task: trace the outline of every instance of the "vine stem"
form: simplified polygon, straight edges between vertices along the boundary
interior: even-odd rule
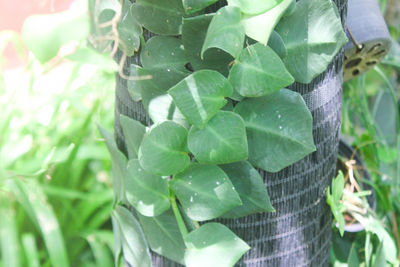
[[[174,214],[180,231],[182,236],[185,238],[188,233],[186,226],[181,214],[177,205],[175,194],[171,189],[170,192],[170,200],[172,208]]]

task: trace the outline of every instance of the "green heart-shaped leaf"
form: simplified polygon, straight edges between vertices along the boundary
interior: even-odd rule
[[[147,69],[155,68],[162,69],[173,69],[184,73],[189,71],[185,68],[185,64],[189,62],[186,56],[182,42],[180,39],[174,37],[164,36],[155,36],[148,40],[146,44],[141,53],[141,62],[143,67]]]
[[[301,159],[315,150],[312,133],[312,116],[300,94],[283,88],[282,90],[264,97],[246,99],[236,105],[235,110],[245,121],[249,147],[249,161],[255,166],[270,172],[276,172],[293,163]]]
[[[119,46],[124,53],[128,56],[133,56],[135,52],[139,50],[140,44],[140,37],[143,31],[141,26],[134,17],[131,12],[131,8],[132,4],[131,5],[130,1],[125,0],[122,7],[121,14],[121,18],[118,24],[117,28],[118,32]]]
[[[186,53],[191,64],[194,70],[209,69],[218,71],[224,75],[227,76],[229,72],[229,63],[233,61],[233,57],[221,49],[215,48],[208,49],[206,54],[201,58],[200,56],[203,44],[207,34],[207,30],[212,19],[214,15],[210,14],[206,14],[204,15],[198,16],[184,19],[182,29],[182,40]]]
[[[219,111],[205,126],[204,128],[200,128],[193,126],[189,132],[188,143],[189,150],[193,153],[196,159],[201,163],[210,163],[221,164],[244,160],[248,159],[248,149],[246,135],[245,125],[242,118],[238,115],[232,112],[226,111]]]
[[[170,182],[171,187],[179,200],[186,214],[192,219],[198,221],[202,221],[216,218],[242,203],[238,195],[228,177],[217,165],[211,165],[193,164],[183,172],[176,175]]]
[[[269,39],[270,35],[282,16],[284,15],[286,10],[291,4],[295,0],[283,0],[277,5],[263,14],[252,16],[246,15],[243,17],[241,22],[245,29],[246,35],[255,40],[265,45],[266,45]]]
[[[283,0],[228,0],[228,4],[231,6],[236,6],[240,8],[243,13],[248,14],[258,14],[263,13],[269,10],[279,4]]]
[[[139,90],[142,102],[150,117],[153,122],[156,123],[162,122],[168,120],[172,120],[186,127],[189,126],[184,116],[175,105],[171,96],[166,91],[187,76],[187,74],[181,72],[173,69],[162,69],[158,68],[150,69],[137,68],[138,77],[151,76],[151,79],[138,80],[134,82],[135,87],[129,87],[128,89],[131,95]]]
[[[170,210],[158,216],[154,217],[146,217],[138,214],[139,220],[142,226],[147,240],[151,249],[155,252],[172,260],[183,264],[184,258],[185,249],[185,245],[174,215],[172,211]]]
[[[241,13],[239,8],[235,7],[225,6],[217,11],[212,20],[208,28],[207,34],[203,45],[201,53],[201,57],[203,58],[206,51],[211,48],[219,48],[225,51],[230,54],[236,58],[240,53],[243,47],[244,40],[245,36],[244,28],[240,22],[241,20]]]
[[[229,80],[237,92],[241,95],[247,97],[257,97],[270,94],[287,86],[293,83],[294,79],[286,69],[285,66],[279,57],[270,47],[258,43],[244,48],[236,64],[233,66],[229,75]]]
[[[138,160],[134,159],[129,161],[127,168],[127,175],[125,183],[126,185],[126,196],[129,203],[140,213],[145,216],[157,216],[164,212],[170,208],[168,185],[168,181],[160,176],[154,175],[142,169]]]
[[[279,34],[275,31],[273,31],[270,36],[269,40],[268,41],[268,46],[272,48],[279,56],[281,59],[286,57],[287,55],[287,51],[284,43],[282,39]]]
[[[184,8],[187,14],[191,14],[204,9],[205,8],[218,1],[220,0],[182,0]]]
[[[347,41],[346,35],[343,30],[340,18],[335,4],[329,0],[322,0],[318,1],[310,0],[303,0],[298,2],[295,11],[289,16],[282,18],[275,29],[281,36],[286,46],[288,54],[283,60],[290,73],[292,74],[296,81],[303,83],[309,83],[316,76],[324,71],[341,48]]]
[[[182,4],[182,0],[136,0],[131,9],[132,13],[139,23],[143,25],[145,28],[154,33],[162,35],[177,35],[181,33],[182,18],[185,13]]]
[[[157,124],[151,127],[144,137],[141,145],[139,149],[139,160],[142,167],[149,172],[155,174],[166,176],[174,174],[184,170],[190,164],[190,159],[187,153],[187,149],[186,145],[187,141],[187,131],[183,126],[171,121],[167,121]]]
[[[201,70],[190,75],[173,87],[168,91],[174,100],[174,102],[190,123],[197,126],[202,127],[210,118],[216,114],[218,110],[224,106],[227,102],[226,97],[231,95],[233,90],[232,87],[226,78],[218,72],[209,70]]]
[[[236,189],[243,203],[244,204],[231,210],[222,216],[225,218],[236,218],[245,216],[259,212],[271,212],[275,211],[272,205],[265,185],[264,184],[263,180],[257,170],[247,161],[243,161],[219,166],[229,177],[232,183]]]
[[[218,223],[208,223],[203,225],[199,228],[191,232],[186,236],[185,241],[187,248],[185,255],[185,262],[186,266],[195,267],[211,266],[226,267],[234,266],[235,264],[250,247],[242,240],[236,236],[233,232],[223,225]]]
[[[129,159],[137,159],[138,155],[139,148],[143,138],[146,132],[146,128],[144,125],[137,121],[126,116],[122,115],[120,115],[120,122],[124,135],[129,157]]]

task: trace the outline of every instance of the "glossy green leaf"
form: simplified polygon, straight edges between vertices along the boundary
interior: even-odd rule
[[[207,34],[207,30],[212,19],[214,15],[212,14],[206,14],[204,15],[198,16],[184,19],[182,29],[182,41],[187,55],[191,65],[195,71],[203,69],[209,69],[218,71],[224,75],[227,76],[229,72],[229,63],[233,61],[232,56],[222,50],[218,48],[212,48],[208,49],[203,58],[200,57],[203,44]]]
[[[137,220],[129,210],[121,206],[117,205],[114,210],[112,214],[120,229],[122,242],[122,248],[123,252],[124,260],[132,266],[143,267],[151,267],[151,258],[147,242],[144,235],[142,228]]]
[[[170,210],[160,215],[155,217],[146,217],[139,214],[139,219],[142,226],[147,240],[151,249],[157,253],[179,263],[183,264],[184,258],[185,249],[185,245],[180,232],[175,218],[173,212]]]
[[[124,135],[129,157],[129,159],[137,159],[138,157],[138,153],[140,145],[146,132],[146,127],[138,121],[135,120],[124,115],[120,115],[120,122]]]
[[[55,267],[65,267],[70,266],[65,242],[57,218],[44,193],[40,185],[33,179],[23,180],[15,179],[6,181],[7,186],[29,216],[33,224],[40,232],[47,250],[51,265]]]
[[[89,33],[89,20],[86,14],[87,10],[82,3],[74,9],[58,13],[42,15],[32,15],[25,20],[22,30],[22,39],[27,47],[41,63],[45,63],[57,55],[60,48],[64,45],[70,42],[80,42],[85,40]]]
[[[129,203],[140,213],[145,216],[157,216],[164,212],[170,208],[169,197],[168,184],[167,180],[159,176],[150,173],[142,169],[138,160],[134,159],[129,161],[127,169],[126,186],[126,196]]]
[[[247,97],[257,97],[273,93],[293,83],[294,79],[286,69],[282,61],[279,57],[270,47],[258,43],[244,48],[235,65],[233,66],[229,75],[229,80],[236,91],[241,95]]]
[[[108,150],[111,156],[112,166],[112,174],[113,178],[112,183],[113,183],[114,193],[116,198],[115,200],[116,202],[121,201],[126,201],[125,192],[125,185],[126,169],[127,160],[124,154],[118,149],[114,139],[112,135],[106,130],[102,126],[97,126],[102,136],[105,140]]]
[[[288,54],[283,60],[290,73],[292,74],[296,81],[303,83],[309,83],[316,76],[324,71],[341,48],[347,41],[346,35],[343,31],[341,21],[335,5],[332,1],[328,0],[315,1],[313,0],[303,0],[298,2],[295,10],[292,15],[282,18],[280,22],[275,29],[281,36],[286,46]]]
[[[236,105],[235,110],[245,121],[249,148],[249,161],[255,166],[270,172],[276,172],[291,164],[301,159],[315,150],[312,133],[312,116],[300,94],[283,88],[282,90],[264,97],[246,99]]]
[[[182,72],[188,72],[184,65],[189,62],[186,56],[183,45],[181,40],[175,37],[163,36],[154,36],[146,42],[146,45],[143,49],[141,53],[141,62],[144,68],[151,69],[151,68],[172,69]]]
[[[230,230],[225,226],[221,224],[212,222],[203,225],[199,228],[189,233],[184,240],[187,247],[187,251],[185,255],[185,264],[189,267],[200,267],[209,266],[228,267],[233,266],[242,256],[246,252],[251,248],[243,241],[239,238]]]
[[[141,25],[137,21],[131,12],[131,8],[132,4],[129,0],[123,0],[123,3],[121,11],[121,17],[117,26],[119,46],[124,53],[128,56],[133,56],[135,52],[139,50],[140,44],[140,37],[143,32]]]
[[[337,177],[332,180],[332,186],[328,187],[327,196],[327,203],[330,207],[333,215],[339,226],[339,231],[341,235],[342,237],[344,233],[345,224],[345,220],[343,214],[343,212],[345,209],[342,203],[341,204],[342,195],[344,187],[344,178],[343,174],[340,170],[339,173]]]
[[[139,77],[145,77],[151,75],[151,79],[138,80],[134,85],[139,87],[140,93],[140,97],[142,98],[142,102],[151,119],[155,123],[159,123],[168,120],[172,120],[186,127],[189,126],[184,116],[175,105],[171,96],[166,91],[187,76],[187,74],[171,69],[161,69],[157,68],[151,69],[144,69],[138,68],[137,71]]]
[[[284,14],[286,10],[291,4],[295,0],[282,0],[284,1],[279,1],[279,3],[271,9],[261,14],[253,16],[247,15],[243,17],[241,22],[245,29],[246,35],[259,42],[266,45],[272,32],[276,25]]]
[[[271,9],[283,1],[281,0],[228,0],[228,5],[232,6],[236,6],[240,8],[243,13],[250,14],[258,14],[263,13]]]
[[[242,51],[245,35],[244,28],[240,22],[241,20],[241,13],[239,8],[235,7],[225,6],[217,11],[212,20],[208,28],[207,34],[203,45],[201,53],[201,57],[203,58],[206,51],[211,48],[219,48],[225,51],[230,54],[235,58],[239,56],[240,52]]]
[[[202,10],[208,6],[220,0],[182,0],[184,8],[187,14],[191,14]]]
[[[202,70],[194,73],[183,80],[173,87],[168,91],[174,100],[174,102],[179,109],[185,116],[190,123],[196,126],[202,127],[212,117],[216,114],[218,110],[224,106],[227,102],[226,97],[231,95],[233,90],[232,87],[226,78],[218,72],[209,70]]]
[[[221,164],[244,160],[248,159],[248,146],[246,138],[246,132],[245,125],[242,118],[238,115],[232,112],[226,111],[219,111],[205,126],[204,128],[192,127],[189,133],[188,140],[188,145],[189,149],[200,163],[208,163]]]
[[[222,217],[227,218],[236,218],[245,216],[259,212],[271,212],[275,211],[272,205],[265,185],[264,184],[263,180],[257,170],[247,161],[243,161],[235,163],[229,164],[219,166],[229,177],[240,197],[243,203],[243,205],[237,207],[224,214]]]
[[[268,46],[272,48],[279,56],[282,59],[286,57],[287,55],[287,51],[284,43],[282,39],[279,34],[275,31],[273,31],[270,36],[269,40],[268,41]]]
[[[177,35],[181,33],[181,29],[182,19],[185,13],[182,3],[182,0],[137,0],[133,5],[131,9],[132,13],[139,23],[143,25],[147,29],[152,32],[156,34],[163,35]]]
[[[179,200],[186,214],[192,219],[198,221],[202,221],[216,218],[242,203],[239,197],[227,175],[223,171],[222,169],[215,165],[193,164],[183,172],[176,175],[170,182],[171,187]]]
[[[174,174],[184,170],[190,164],[190,159],[187,153],[187,149],[186,145],[187,141],[187,131],[183,126],[171,121],[167,121],[154,125],[146,134],[139,149],[139,157],[140,165],[147,171],[156,174],[166,176]]]

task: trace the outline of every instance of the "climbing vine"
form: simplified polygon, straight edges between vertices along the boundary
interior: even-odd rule
[[[115,198],[112,217],[116,243],[116,265],[119,266],[120,255],[133,266],[151,266],[150,249],[174,261],[190,266],[233,266],[250,247],[223,224],[208,221],[218,218],[236,218],[259,212],[274,212],[264,183],[257,169],[269,172],[278,172],[316,150],[312,134],[312,116],[300,94],[286,88],[295,82],[307,83],[324,71],[347,40],[335,4],[330,0],[259,0],[137,0],[133,4],[129,1],[91,0],[92,28],[92,44],[101,50],[110,48],[111,54],[120,49],[123,53],[121,67],[127,57],[136,56],[138,64],[128,65],[129,75],[120,70],[121,77],[127,79],[128,89],[133,100],[143,105],[153,124],[149,125],[121,115],[120,120],[127,146],[128,157],[118,150],[112,136],[100,127],[112,157]],[[128,208],[133,207],[135,216]],[[152,33],[153,37],[144,39]]]

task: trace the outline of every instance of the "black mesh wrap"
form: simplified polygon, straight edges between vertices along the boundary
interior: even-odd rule
[[[226,225],[252,247],[238,262],[236,266],[329,266],[329,254],[331,230],[331,214],[325,198],[326,189],[335,173],[341,120],[342,70],[344,54],[342,49],[338,54],[325,72],[317,77],[309,84],[296,83],[289,88],[302,95],[313,116],[313,135],[317,150],[303,159],[277,173],[260,172],[263,177],[276,213],[261,213],[238,219],[219,219],[215,220]],[[115,127],[116,140],[120,149],[126,153],[123,135],[119,123],[119,114],[123,114],[149,125],[150,121],[143,108],[142,103],[132,101],[127,90],[125,80],[117,76],[116,94]],[[153,253],[153,266],[175,267],[180,265]],[[344,23],[347,5],[347,0],[335,0]],[[132,63],[138,64],[137,57],[127,58],[124,71],[129,71],[128,65]]]

